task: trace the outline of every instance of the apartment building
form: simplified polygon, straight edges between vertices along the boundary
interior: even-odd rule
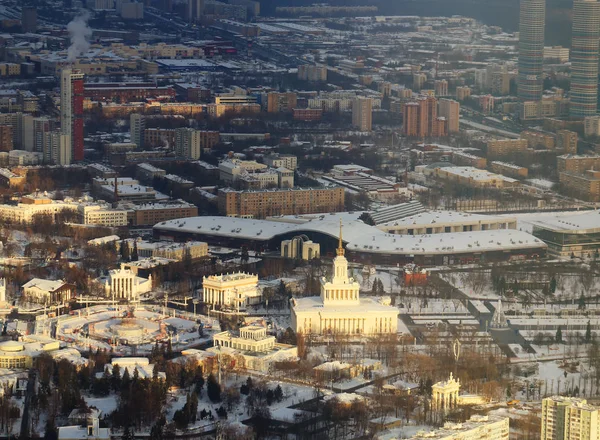
[[[498,161],[494,161],[490,163],[491,167],[491,171],[495,173],[510,177],[519,179],[528,177],[528,169],[514,164],[505,162]]]
[[[568,155],[557,156],[557,170],[560,172],[569,172],[582,173],[588,170],[600,170],[600,155],[574,155],[568,154]]]
[[[575,132],[568,130],[558,130],[556,133],[556,149],[568,154],[577,154],[578,134]]]
[[[166,129],[152,128],[148,128],[143,131],[144,135],[144,146],[149,147],[159,147],[163,146],[172,147],[175,143],[175,129]]]
[[[556,139],[553,134],[540,132],[540,131],[527,130],[520,133],[520,137],[528,141],[528,147],[534,149],[538,149],[541,147],[550,150],[554,149],[556,144]]]
[[[372,107],[373,109],[372,99],[368,97],[356,97],[353,102],[352,107],[352,125],[356,128],[362,132],[367,132],[372,130]]]
[[[327,68],[323,66],[302,65],[298,67],[298,78],[299,80],[315,82],[327,81]]]
[[[9,125],[0,125],[0,151],[11,151],[13,148],[13,127]]]
[[[339,187],[332,188],[308,188],[244,191],[238,191],[227,189],[220,189],[218,193],[218,202],[219,212],[223,215],[235,217],[254,218],[264,218],[270,216],[331,212],[338,212],[344,208],[345,193],[343,188]]]
[[[267,96],[267,109],[268,113],[291,113],[293,109],[297,107],[297,94],[292,92],[281,93],[275,92],[270,92]]]
[[[488,141],[487,146],[487,154],[488,158],[495,158],[504,157],[512,154],[519,153],[524,153],[527,149],[529,145],[527,139],[504,139],[498,140]]]
[[[541,429],[541,440],[581,440],[596,439],[600,437],[600,427],[598,407],[588,404],[586,399],[570,397],[557,396],[553,396],[542,400]]]
[[[438,115],[447,119],[448,133],[455,133],[459,131],[459,123],[460,107],[460,103],[456,101],[448,99],[439,99],[439,106]]]
[[[456,88],[456,99],[459,101],[463,101],[470,97],[471,95],[471,88],[465,86],[460,88],[460,86]]]
[[[127,210],[111,209],[108,205],[86,204],[80,204],[78,207],[78,212],[80,216],[81,223],[87,225],[95,225],[109,227],[113,227],[126,226],[128,223],[128,219]]]
[[[287,154],[279,154],[275,153],[264,157],[264,163],[273,168],[278,168],[282,167],[291,170],[296,170],[298,161],[296,156]]]
[[[176,201],[164,203],[148,203],[137,205],[126,205],[129,212],[129,221],[132,226],[148,226],[157,224],[166,221],[179,218],[193,217],[198,216],[198,208],[194,205],[188,203],[182,200],[176,200]]]
[[[565,192],[569,195],[591,202],[600,202],[600,171],[593,170],[589,169],[581,173],[568,171],[562,172],[559,173],[559,181],[564,192]]]

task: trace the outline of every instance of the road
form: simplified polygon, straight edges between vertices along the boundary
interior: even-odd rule
[[[30,438],[30,420],[29,407],[31,399],[34,393],[37,372],[32,368],[29,373],[27,388],[25,395],[25,399],[23,409],[20,434],[19,438]]]
[[[510,138],[517,139],[520,137],[520,134],[508,131],[491,126],[482,124],[463,118],[460,120],[460,124],[465,125],[469,127],[475,128],[485,132],[494,133],[502,135]]]

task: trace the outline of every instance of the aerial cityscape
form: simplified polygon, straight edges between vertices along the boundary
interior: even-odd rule
[[[600,0],[330,0],[322,4],[304,0],[0,0],[0,439],[99,440],[119,439],[296,440],[583,440],[600,439]]]

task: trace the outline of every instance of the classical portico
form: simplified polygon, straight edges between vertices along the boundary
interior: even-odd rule
[[[458,405],[460,386],[460,380],[455,380],[451,372],[448,381],[442,381],[438,382],[432,386],[432,409],[440,411],[447,411],[457,407]]]

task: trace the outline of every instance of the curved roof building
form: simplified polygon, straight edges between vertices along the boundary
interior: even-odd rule
[[[236,247],[247,246],[251,249],[267,251],[279,249],[282,241],[291,239],[297,236],[305,236],[321,245],[323,255],[334,254],[339,238],[339,224],[341,219],[344,225],[344,240],[349,260],[367,263],[400,264],[412,262],[423,265],[454,264],[477,261],[502,261],[514,258],[545,256],[547,246],[543,241],[525,232],[512,229],[512,219],[506,219],[505,223],[499,222],[495,225],[496,229],[479,229],[470,223],[464,232],[446,232],[446,225],[442,231],[431,229],[430,233],[411,235],[403,235],[388,233],[375,226],[371,226],[358,219],[361,213],[337,213],[305,216],[287,216],[264,220],[209,216],[178,219],[160,223],[154,226],[154,237],[180,241],[199,239],[210,244]],[[456,216],[455,222],[471,221],[470,217]],[[447,223],[452,231],[459,228],[452,223]]]

